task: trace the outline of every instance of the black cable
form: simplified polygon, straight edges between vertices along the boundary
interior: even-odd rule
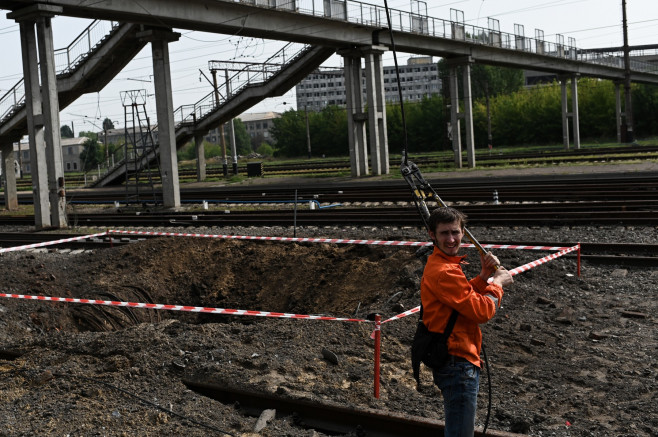
[[[487,415],[485,420],[485,424],[483,430],[483,435],[485,435],[488,427],[490,416],[492,404],[492,391],[491,378],[488,360],[484,343],[482,346],[482,351],[484,355],[484,359],[485,363],[487,377],[488,389],[488,402]]]
[[[393,56],[395,68],[397,85],[400,104],[402,128],[403,140],[403,149],[402,153],[403,157],[403,163],[406,167],[408,164],[408,142],[406,124],[406,120],[404,108],[403,97],[400,79],[398,64],[393,32],[387,0],[384,0],[384,3],[387,21],[391,42],[391,49]]]

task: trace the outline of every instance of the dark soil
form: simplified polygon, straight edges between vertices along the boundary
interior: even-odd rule
[[[411,316],[382,326],[381,398],[373,398],[373,324],[367,323],[263,318],[55,303],[3,298],[0,302],[0,436],[47,435],[103,436],[220,435],[217,428],[237,435],[292,436],[325,435],[317,431],[299,428],[289,416],[275,419],[257,435],[253,430],[257,418],[192,391],[181,382],[185,378],[253,389],[286,396],[373,408],[439,419],[443,417],[441,393],[431,385],[431,374],[424,368],[422,394],[416,391],[410,368],[409,351],[417,316]],[[657,270],[585,265],[579,278],[574,257],[563,257],[520,274],[503,298],[501,311],[483,328],[493,387],[490,429],[545,436],[658,436],[656,293]],[[2,293],[92,298],[363,318],[374,311],[389,317],[419,304],[419,283],[426,251],[402,247],[277,243],[166,237],[115,248],[75,253],[56,251],[14,252],[2,255]],[[470,229],[483,241],[565,241],[656,242],[656,228],[564,228]],[[326,229],[298,230],[298,236],[425,240],[419,229]],[[548,252],[500,250],[495,252],[509,269],[544,256]],[[192,231],[220,234],[291,235],[291,229],[201,229]],[[487,410],[486,371],[482,376],[477,423],[483,426]],[[476,251],[465,250],[473,264],[465,269],[470,277],[480,270]],[[322,356],[323,347],[337,355],[337,365]]]

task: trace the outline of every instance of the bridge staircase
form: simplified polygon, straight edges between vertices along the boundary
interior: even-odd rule
[[[135,24],[125,24],[117,22],[95,20],[67,47],[55,50],[56,77],[60,110],[64,109],[83,94],[100,91],[133,59],[147,43],[136,38],[136,33],[140,30],[140,26]],[[14,143],[27,134],[27,114],[25,104],[26,95],[23,78],[17,84],[0,98],[0,137],[3,143]]]
[[[221,93],[213,91],[192,105],[182,105],[174,111],[176,147],[180,148],[194,138],[195,132],[203,131],[207,132],[225,123],[238,116],[264,99],[270,97],[283,95],[309,74],[315,70],[334,53],[335,49],[328,47],[306,45],[299,49],[300,44],[290,43],[270,58],[256,70],[245,68],[234,73],[229,79],[228,89],[233,91]],[[123,161],[119,161],[90,186],[97,187],[121,184],[125,179],[125,165]],[[277,59],[284,60],[274,68],[263,67]],[[296,51],[293,56],[288,54]]]

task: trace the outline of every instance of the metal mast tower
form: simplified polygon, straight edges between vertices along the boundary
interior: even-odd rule
[[[153,178],[159,176],[159,158],[156,141],[154,141],[152,129],[146,111],[146,90],[133,90],[120,92],[124,113],[124,122],[125,128],[124,133],[125,141],[124,146],[126,199],[127,203],[138,203],[147,201],[147,198],[153,202],[157,201]]]

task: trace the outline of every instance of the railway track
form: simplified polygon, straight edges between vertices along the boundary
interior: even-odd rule
[[[275,409],[278,416],[292,416],[294,423],[303,428],[321,431],[330,435],[352,435],[374,437],[395,437],[404,435],[418,437],[443,435],[444,423],[437,420],[391,412],[351,407],[344,407],[324,402],[311,401],[228,387],[221,385],[187,378],[182,381],[191,390],[224,403],[238,405],[243,414],[258,417],[265,409]],[[488,429],[486,435],[493,437],[519,437],[522,435]],[[474,435],[478,437],[485,435],[479,428]]]
[[[360,225],[421,226],[416,209],[412,207],[328,208],[311,210],[305,205],[295,210],[291,207],[284,209],[266,209],[252,208],[248,210],[233,209],[219,210],[205,210],[175,213],[147,208],[124,209],[95,213],[71,213],[68,217],[69,226],[86,226],[101,227],[124,226],[325,226]],[[466,205],[458,207],[469,217],[469,222],[473,225],[537,226],[592,225],[632,225],[653,226],[658,225],[658,201],[648,202],[630,201],[610,204],[594,202],[578,203],[545,203],[529,205]],[[0,226],[13,225],[34,225],[34,217],[30,215],[0,216]]]
[[[584,164],[594,162],[609,162],[654,159],[658,158],[658,146],[624,146],[615,148],[595,149],[564,150],[535,153],[496,154],[482,153],[475,154],[479,166],[484,168],[500,166],[502,161],[507,164],[542,165],[549,163],[553,165],[566,164]],[[328,158],[319,160],[306,161],[297,163],[263,163],[263,174],[271,176],[317,174],[350,173],[350,163],[348,158]],[[419,156],[414,158],[414,162],[423,167],[452,167],[454,160],[453,156],[440,157]],[[180,167],[179,172],[180,182],[196,181],[196,169],[191,169]],[[75,175],[67,175],[67,184],[69,188],[84,187],[85,177]],[[223,178],[223,167],[210,165],[206,169],[207,178]],[[32,183],[29,177],[17,180],[17,186],[19,190],[30,190]],[[400,158],[390,158],[389,164],[392,169],[399,166]],[[247,163],[238,166],[238,173],[243,175],[247,174]]]
[[[385,182],[362,181],[357,183],[308,185],[295,189],[289,186],[266,185],[255,187],[219,187],[181,190],[181,204],[198,206],[184,207],[189,212],[173,212],[160,208],[157,198],[126,204],[124,190],[81,190],[69,192],[68,199],[70,205],[69,226],[274,226],[381,225],[420,226],[418,215],[412,203],[408,185],[401,181]],[[456,206],[468,215],[471,223],[481,225],[555,226],[566,225],[658,225],[658,176],[646,173],[629,175],[598,175],[594,177],[535,177],[495,179],[491,178],[441,180],[435,187],[445,202]],[[0,216],[0,225],[32,225],[32,216]],[[94,210],[77,205],[100,205],[109,203],[120,207]],[[210,209],[200,209],[203,202],[213,205]],[[22,202],[31,202],[31,196],[23,195]],[[299,202],[295,212],[291,205],[282,204]],[[308,205],[320,207],[312,211]]]
[[[479,202],[492,203],[496,192],[500,202],[539,202],[626,201],[630,200],[649,201],[658,199],[658,176],[649,172],[636,174],[601,174],[593,176],[550,176],[489,178],[458,178],[429,180],[445,202],[475,203]],[[205,187],[201,189],[182,188],[180,192],[182,203],[192,203],[201,201],[235,203],[258,203],[284,201],[292,201],[296,194],[298,199],[314,200],[325,203],[370,202],[409,202],[412,198],[405,181],[362,181],[337,184],[320,182],[311,184],[300,180],[299,187],[289,183],[277,185]],[[72,189],[67,192],[67,200],[70,204],[126,202],[125,188],[118,187],[113,189]],[[151,195],[142,197],[141,202],[157,203],[161,201],[161,193],[157,191]],[[32,204],[32,193],[22,192],[18,195],[20,204]]]
[[[658,244],[616,243],[586,243],[581,243],[581,259],[587,262],[600,264],[624,266],[645,266],[658,267]],[[56,245],[48,246],[53,249],[99,249],[130,244],[143,240],[154,238],[164,238],[154,235],[121,235],[95,237],[91,239],[61,243]],[[56,241],[84,236],[81,234],[26,233],[0,233],[0,248],[8,248]],[[577,242],[506,241],[502,242],[490,241],[480,241],[481,244],[503,244],[519,246],[568,247],[574,246]],[[577,254],[566,255],[567,258],[575,258]]]
[[[591,201],[636,200],[649,200],[658,198],[658,176],[651,174],[640,175],[603,175],[599,177],[550,177],[516,178],[442,179],[431,182],[443,200],[451,202],[481,202],[492,203],[495,191],[500,202]],[[338,185],[317,183],[309,186],[307,182],[297,187],[288,184],[284,186],[270,185],[254,187],[221,187],[198,189],[181,189],[181,200],[187,202],[201,201],[258,202],[293,200],[296,192],[299,199],[315,200],[327,203],[368,202],[408,202],[412,199],[408,187],[404,181],[382,181],[372,182],[365,181]],[[125,197],[125,191],[119,189],[107,191],[77,191],[69,194],[70,200],[83,202],[120,200]],[[160,197],[160,193],[156,193],[156,199]]]

